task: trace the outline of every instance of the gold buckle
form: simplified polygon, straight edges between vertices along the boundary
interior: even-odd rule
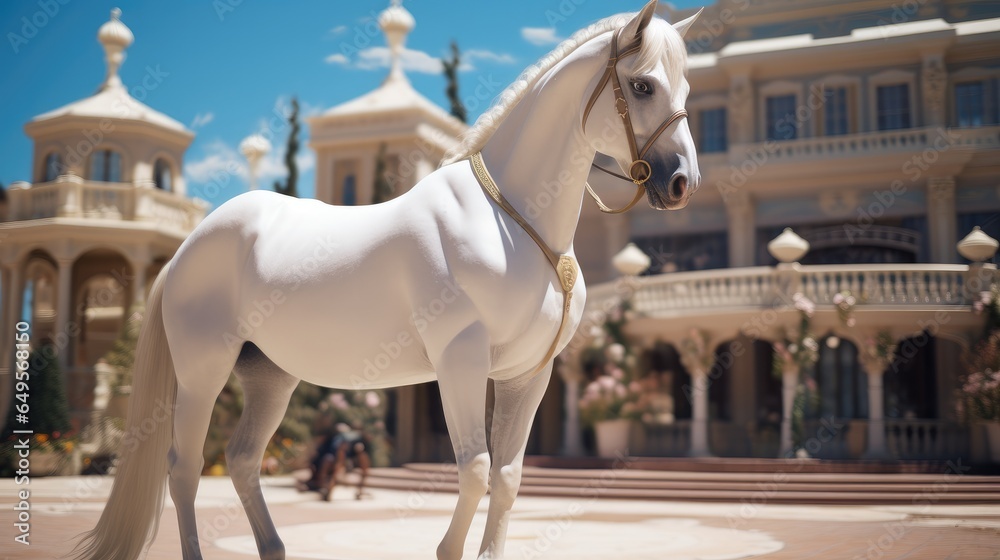
[[[629,168],[629,175],[633,182],[638,185],[644,184],[651,176],[651,166],[645,160],[639,159],[631,164]],[[635,172],[637,164],[645,168],[645,174],[639,177]]]

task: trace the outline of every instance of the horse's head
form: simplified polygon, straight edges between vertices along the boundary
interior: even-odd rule
[[[686,79],[687,57],[683,36],[699,14],[672,25],[653,16],[658,0],[652,0],[624,26],[612,34],[609,65],[585,107],[584,122],[588,119],[619,123],[613,126],[617,133],[611,141],[601,127],[585,128],[585,134],[595,148],[616,159],[626,173],[634,182],[645,186],[649,204],[656,209],[678,209],[686,206],[691,196],[699,187],[701,180],[694,143],[684,109],[690,87]],[[610,91],[610,102],[604,90]]]

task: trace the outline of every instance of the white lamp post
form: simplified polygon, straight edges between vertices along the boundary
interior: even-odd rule
[[[612,264],[620,273],[626,276],[633,277],[640,275],[650,267],[651,261],[650,257],[647,255],[633,243],[628,243],[624,249],[623,249],[612,258]]]
[[[984,262],[992,258],[996,253],[1000,246],[1000,242],[982,231],[979,226],[975,226],[973,230],[957,244],[957,249],[960,254],[967,259],[974,262]]]
[[[781,234],[768,243],[767,248],[770,254],[776,259],[782,263],[790,263],[798,261],[808,252],[810,245],[807,241],[798,235],[790,228],[785,228]]]
[[[254,134],[244,139],[240,144],[239,149],[243,156],[247,159],[249,171],[249,182],[251,191],[256,189],[257,175],[261,159],[271,150],[271,145],[269,141],[260,134]]]

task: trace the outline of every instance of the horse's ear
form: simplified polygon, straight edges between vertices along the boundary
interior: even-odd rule
[[[686,34],[695,21],[700,15],[705,8],[701,8],[697,13],[690,17],[674,24],[673,25],[674,28],[680,35],[683,38]]]
[[[650,0],[636,16],[624,26],[622,35],[629,43],[632,40],[641,40],[642,33],[651,20],[655,12],[659,0]]]

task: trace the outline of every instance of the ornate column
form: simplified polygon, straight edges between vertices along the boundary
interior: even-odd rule
[[[714,364],[715,356],[711,346],[709,334],[703,331],[695,330],[680,343],[680,355],[682,363],[692,377],[692,385],[686,396],[691,400],[692,408],[692,417],[690,439],[691,443],[688,455],[692,457],[705,457],[712,456],[709,441],[709,389],[710,385],[708,374]]]
[[[955,181],[953,177],[930,177],[927,182],[927,208],[928,232],[930,244],[931,260],[936,263],[953,263],[957,261],[956,244],[956,235],[957,222],[955,196]]]
[[[862,458],[869,459],[892,459],[887,449],[885,434],[883,375],[886,369],[891,363],[895,354],[896,342],[887,332],[881,332],[873,336],[867,336],[862,343],[859,354],[859,359],[868,379],[868,400],[869,404],[867,449]]]
[[[726,208],[729,224],[728,229],[729,267],[746,267],[753,266],[755,258],[755,226],[754,205],[748,192],[744,190],[733,190],[723,193],[723,200]]]
[[[788,362],[784,362],[782,372],[782,414],[780,438],[780,446],[779,457],[789,457],[793,450],[793,438],[792,427],[793,419],[792,419],[794,403],[799,381],[800,370],[796,364]]]
[[[924,55],[921,73],[921,84],[923,103],[924,126],[933,127],[942,127],[946,126],[945,94],[947,86],[947,75],[942,53]]]
[[[746,144],[754,142],[754,119],[752,82],[749,75],[744,73],[731,76],[727,110],[729,123],[728,124],[729,141],[730,145],[739,144]]]
[[[73,258],[58,258],[58,281],[55,343],[57,348],[60,368],[64,375],[68,375],[69,368],[71,339],[70,327],[72,323],[72,308],[71,304],[72,296],[72,276]]]
[[[137,305],[144,305],[146,297],[147,271],[150,264],[148,253],[145,249],[140,249],[129,254],[128,262],[132,273],[131,282],[131,286],[125,285],[122,287],[126,289],[131,288],[131,304],[133,307]],[[130,313],[130,310],[126,310],[126,320]]]
[[[576,358],[575,354],[571,354],[559,360],[557,372],[562,378],[564,383],[564,403],[565,411],[563,433],[562,454],[566,456],[580,456],[584,455],[582,440],[582,433],[579,409],[580,387],[584,377],[577,367],[572,366]]]

